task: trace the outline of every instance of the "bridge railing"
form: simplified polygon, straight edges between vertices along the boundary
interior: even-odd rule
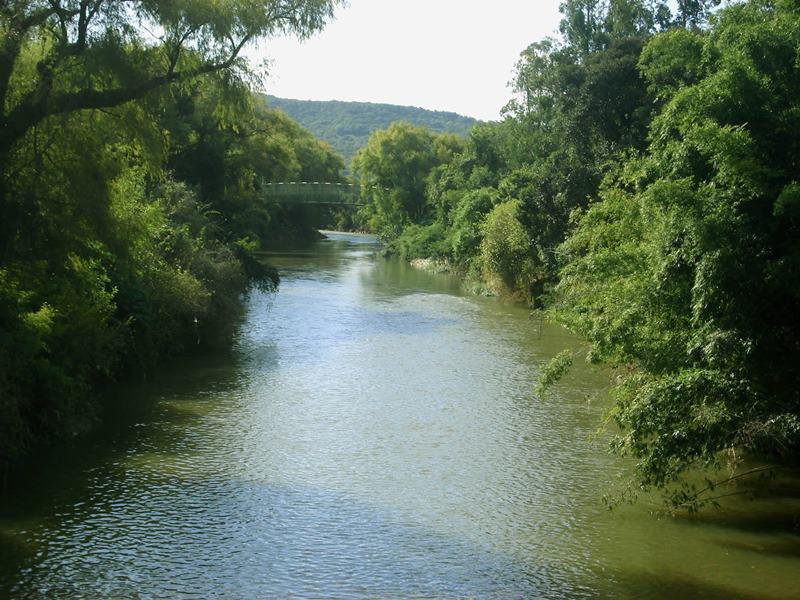
[[[262,182],[262,188],[264,192],[264,197],[266,201],[280,202],[291,199],[295,203],[361,206],[364,203],[360,201],[361,195],[361,185],[352,183],[328,182]]]

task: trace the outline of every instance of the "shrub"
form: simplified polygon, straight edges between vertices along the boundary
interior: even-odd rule
[[[526,291],[535,278],[536,266],[531,255],[532,242],[529,235],[518,219],[519,201],[512,200],[497,205],[488,215],[482,224],[481,231],[483,236],[480,247],[481,260],[487,281],[499,279],[501,283],[513,291]]]

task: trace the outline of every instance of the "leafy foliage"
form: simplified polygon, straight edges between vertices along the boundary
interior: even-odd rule
[[[798,221],[783,208],[793,202],[798,155],[797,98],[800,79],[795,58],[800,42],[797,11],[793,4],[755,1],[726,8],[711,31],[702,35],[674,32],[655,38],[642,58],[642,71],[665,105],[652,124],[647,154],[631,159],[620,176],[609,180],[597,203],[579,217],[577,228],[565,245],[566,262],[559,285],[561,318],[593,342],[595,357],[625,369],[615,393],[617,403],[614,416],[622,432],[614,447],[637,458],[638,478],[643,486],[669,487],[672,504],[697,508],[705,498],[683,478],[693,467],[720,469],[743,452],[779,461],[793,459],[800,445],[798,360],[800,335],[796,317],[800,309]],[[685,60],[689,69],[677,68]]]
[[[221,73],[234,78],[246,72],[245,64],[238,59],[242,48],[252,40],[280,33],[307,37],[321,29],[331,17],[338,0],[262,0],[257,2],[237,0],[208,0],[174,1],[140,0],[122,3],[111,0],[13,0],[0,6],[0,128],[4,133],[0,149],[0,160],[4,160],[13,145],[33,127],[50,117],[84,109],[110,108],[140,97],[167,84],[186,82],[202,75]]]
[[[378,131],[371,136],[367,145],[358,152],[353,160],[352,169],[360,179],[362,190],[362,199],[368,202],[359,216],[369,228],[380,233],[387,240],[393,240],[405,225],[423,223],[430,212],[424,196],[428,176],[436,166],[449,160],[463,145],[455,136],[444,134],[434,134],[428,130],[401,122],[392,125],[386,130]]]
[[[555,383],[559,381],[569,370],[573,363],[574,357],[572,351],[568,350],[564,350],[558,354],[545,364],[539,377],[539,381],[537,387],[537,394],[540,398],[545,396]]]
[[[536,266],[530,252],[531,238],[519,219],[520,202],[511,200],[496,205],[487,216],[481,227],[482,239],[480,247],[480,255],[486,278],[498,277],[501,283],[511,289],[519,289],[520,283],[532,279]]]

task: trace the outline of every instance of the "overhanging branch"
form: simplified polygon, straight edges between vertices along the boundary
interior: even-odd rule
[[[2,122],[2,132],[5,144],[11,145],[22,137],[28,130],[48,117],[75,111],[114,107],[142,97],[151,91],[169,84],[185,81],[201,76],[232,67],[244,46],[252,38],[252,34],[247,34],[233,47],[229,56],[222,62],[204,64],[194,68],[177,72],[171,63],[166,73],[152,78],[134,86],[103,90],[90,89],[71,92],[56,93],[30,103],[23,103],[16,107]]]

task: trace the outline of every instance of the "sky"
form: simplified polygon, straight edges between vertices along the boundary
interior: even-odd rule
[[[270,59],[264,91],[275,96],[298,99],[366,101],[415,106],[435,110],[450,111],[484,120],[496,120],[512,93],[508,85],[520,53],[532,42],[555,33],[559,20],[557,0],[350,0],[348,6],[337,10],[335,19],[324,31],[303,42],[289,38],[271,39],[248,51],[248,56],[255,65]]]

